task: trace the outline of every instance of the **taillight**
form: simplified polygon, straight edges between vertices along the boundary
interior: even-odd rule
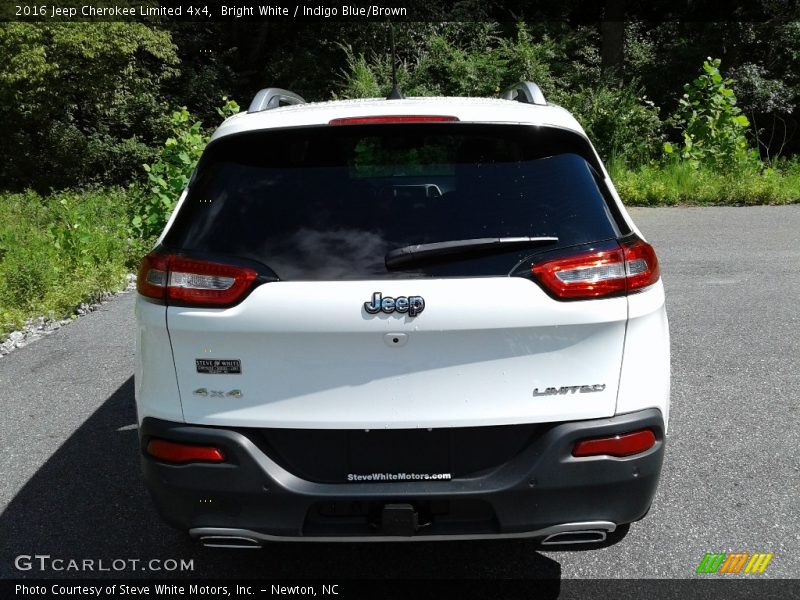
[[[651,285],[657,282],[660,276],[660,271],[656,254],[652,246],[640,240],[634,241],[622,244],[622,248],[625,255],[627,282],[627,287],[628,291],[634,291]]]
[[[152,439],[147,443],[146,452],[152,457],[162,461],[177,464],[183,464],[191,462],[211,462],[215,463],[224,462],[225,458],[223,453],[219,448],[208,446],[203,446],[179,443],[160,439]]]
[[[163,301],[166,299],[165,296],[168,272],[168,262],[170,257],[165,255],[151,254],[144,257],[141,262],[137,278],[137,291],[141,294],[145,296]]]
[[[571,454],[576,457],[583,457],[605,455],[617,457],[625,457],[644,452],[655,446],[656,438],[652,430],[647,429],[639,431],[606,437],[583,440],[576,443]]]
[[[410,123],[458,122],[459,118],[454,116],[432,115],[386,115],[384,116],[374,116],[352,117],[332,119],[328,124],[331,125],[352,125],[375,124]]]
[[[230,306],[242,298],[250,289],[257,276],[257,271],[249,268],[170,255],[150,254],[142,260],[137,280],[137,290],[143,295],[160,301],[167,304],[213,307]]]
[[[658,263],[653,247],[639,239],[609,248],[584,252],[539,263],[532,266],[531,270],[536,279],[544,285],[547,290],[560,299],[583,299],[622,294],[634,291],[653,284],[659,279],[659,270]]]

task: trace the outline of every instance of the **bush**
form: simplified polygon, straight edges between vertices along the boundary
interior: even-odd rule
[[[736,104],[736,97],[731,87],[733,80],[723,78],[719,70],[721,60],[709,58],[703,65],[703,73],[691,83],[684,86],[685,93],[679,102],[679,110],[673,117],[674,124],[681,129],[682,143],[676,147],[669,143],[664,144],[664,152],[671,157],[678,157],[696,167],[703,165],[725,171],[739,169],[744,162],[755,162],[757,157],[748,147],[745,135],[749,122]]]
[[[128,235],[128,194],[120,189],[98,190],[78,192],[63,192],[44,198],[33,192],[0,195],[0,336],[20,326],[27,316],[46,315],[55,318],[63,317],[83,302],[92,300],[103,292],[121,288],[130,264],[134,261]]]
[[[485,23],[458,24],[475,35],[470,44],[460,38],[459,31],[446,31],[430,36],[419,49],[413,60],[399,64],[397,71],[398,82],[404,94],[411,96],[494,96],[505,87],[522,80],[535,80],[546,92],[557,87],[550,72],[550,63],[556,59],[560,51],[556,43],[546,36],[534,41],[524,24],[519,23],[514,38],[503,39],[498,35],[496,27]],[[355,54],[349,46],[342,46],[346,56],[346,68],[342,74],[340,90],[334,97],[350,98],[385,97],[391,89],[391,58],[385,54],[373,54],[366,58],[363,54]]]
[[[209,132],[203,130],[201,122],[193,119],[186,107],[182,107],[177,111],[173,112],[170,119],[171,135],[166,141],[156,161],[142,166],[147,173],[150,194],[137,195],[138,204],[132,219],[133,230],[141,240],[149,240],[158,236],[165,226],[171,213],[188,182],[195,167],[210,136]],[[223,98],[225,104],[216,110],[223,119],[239,112],[238,103]]]
[[[147,173],[150,193],[142,198],[143,202],[132,221],[133,226],[141,238],[147,239],[157,236],[164,227],[172,210],[186,185],[206,143],[206,139],[201,130],[202,124],[198,121],[194,121],[186,108],[182,108],[172,113],[170,124],[172,134],[166,141],[156,161],[150,165],[146,164],[142,166]]]
[[[659,112],[652,101],[647,99],[637,82],[622,85],[608,81],[591,86],[581,86],[577,92],[560,94],[556,99],[579,120],[604,160],[618,160],[630,165],[644,164],[657,156],[662,145],[662,123],[659,117]]]
[[[658,155],[662,142],[662,125],[657,109],[652,102],[646,99],[638,83],[619,84],[612,80],[597,82],[597,78],[581,72],[581,67],[566,60],[566,48],[545,34],[534,38],[526,25],[519,23],[513,37],[502,38],[490,28],[483,32],[481,44],[455,44],[444,34],[433,35],[428,39],[411,66],[406,63],[398,65],[398,82],[404,93],[410,96],[446,95],[465,96],[496,96],[506,87],[522,80],[536,81],[550,102],[563,105],[576,115],[604,158],[616,157],[632,164],[639,164]],[[344,46],[347,62],[339,95],[345,98],[381,97],[387,95],[391,87],[391,59],[385,55],[355,55],[351,49]],[[555,75],[556,66],[563,72]]]

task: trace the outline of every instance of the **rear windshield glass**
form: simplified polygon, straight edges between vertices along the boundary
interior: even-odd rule
[[[499,254],[474,254],[392,272],[385,267],[385,254],[408,245],[486,238],[554,236],[559,241],[546,250],[614,238],[617,233],[591,163],[595,159],[585,138],[556,128],[510,125],[452,124],[348,125],[253,132],[213,141],[204,154],[185,201],[163,243],[168,248],[201,254],[234,256],[259,261],[285,280],[332,280],[419,276],[478,276],[507,275],[518,262],[538,250],[518,247]]]

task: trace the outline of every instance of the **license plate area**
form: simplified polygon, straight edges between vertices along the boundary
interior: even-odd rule
[[[535,424],[463,428],[375,430],[265,429],[238,429],[275,462],[294,475],[306,480],[321,483],[406,483],[420,481],[435,482],[480,475],[507,463],[547,429],[547,425]]]
[[[350,431],[348,436],[349,440],[347,482],[434,481],[448,480],[452,478],[452,464],[450,452],[450,436],[447,430],[431,430]]]

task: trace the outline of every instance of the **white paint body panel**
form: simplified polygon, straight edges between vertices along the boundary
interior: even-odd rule
[[[494,278],[329,282],[283,282],[263,284],[238,306],[228,309],[168,308],[168,319],[185,419],[198,424],[264,427],[354,429],[480,426],[607,417],[614,414],[627,314],[626,298],[561,303],[548,297],[535,283],[522,278]],[[367,315],[362,306],[376,290],[387,296],[418,294],[425,298],[426,309],[414,318],[392,314]],[[242,375],[210,375],[196,373],[195,358],[241,359]],[[606,384],[602,392],[533,397],[534,388]],[[242,398],[211,398],[192,394],[199,388],[242,391]],[[407,342],[396,347],[384,338],[386,333],[405,333]]]
[[[629,315],[616,412],[618,414],[627,413],[646,408],[658,408],[662,412],[666,429],[668,424],[670,401],[670,341],[663,283],[660,279],[656,284],[638,293],[629,295]]]
[[[166,307],[150,302],[138,294],[135,305],[136,329],[136,348],[134,370],[135,394],[138,423],[147,416],[178,422],[184,421],[180,395],[178,388],[169,337],[166,325]]]

